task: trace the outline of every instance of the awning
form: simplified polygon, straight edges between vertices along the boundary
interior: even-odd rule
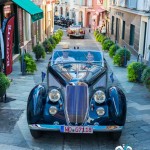
[[[96,10],[96,12],[101,13],[105,11],[105,9],[99,8]]]
[[[87,9],[87,12],[95,12],[95,10],[93,9]]]
[[[12,0],[14,3],[23,9],[31,15],[32,22],[34,22],[38,20],[43,18],[43,10],[33,3],[32,1],[28,0]]]

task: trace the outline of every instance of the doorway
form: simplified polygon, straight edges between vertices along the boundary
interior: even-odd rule
[[[116,18],[116,28],[115,41],[117,41],[119,44],[119,37],[120,33],[119,35],[120,23],[120,19],[118,18]]]

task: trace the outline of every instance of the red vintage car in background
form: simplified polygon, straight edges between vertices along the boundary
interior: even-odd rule
[[[85,35],[85,29],[80,26],[82,25],[71,25],[67,30],[67,34],[70,38],[77,37],[84,39]]]

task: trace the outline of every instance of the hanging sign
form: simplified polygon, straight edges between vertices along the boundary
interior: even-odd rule
[[[14,31],[14,15],[12,16],[9,18],[8,18],[5,29],[4,34],[5,51],[5,60],[4,58],[5,62],[5,74],[8,75],[12,72],[12,63],[13,65],[12,55],[13,51],[12,53],[13,49],[12,51],[13,47],[13,43]]]

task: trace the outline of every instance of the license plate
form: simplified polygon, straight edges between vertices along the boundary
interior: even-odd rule
[[[93,128],[92,127],[84,126],[61,126],[61,132],[70,133],[93,133]]]

